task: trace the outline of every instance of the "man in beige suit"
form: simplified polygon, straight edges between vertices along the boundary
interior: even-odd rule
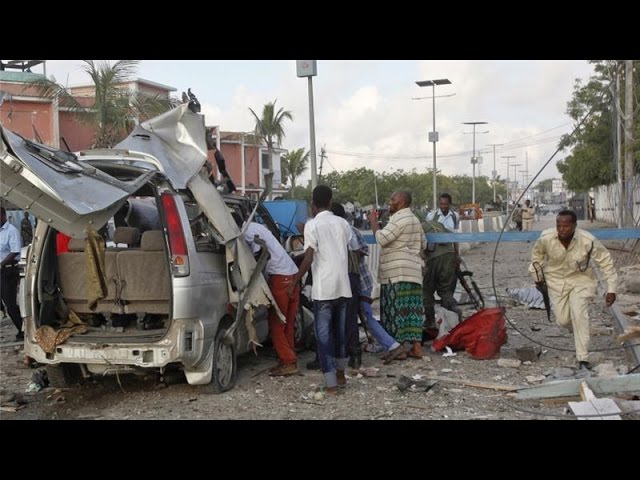
[[[577,219],[574,211],[564,210],[557,215],[555,228],[544,230],[534,245],[532,253],[532,263],[529,268],[534,280],[538,281],[534,268],[536,263],[542,266],[547,284],[550,299],[553,305],[557,323],[573,332],[579,368],[591,368],[588,351],[590,340],[589,306],[595,295],[597,282],[593,270],[593,263],[601,270],[607,285],[607,292],[605,296],[605,304],[608,308],[616,301],[616,293],[617,275],[610,254],[600,241],[587,231],[577,228]]]
[[[531,206],[531,202],[528,198],[525,202],[525,207],[522,208],[522,231],[531,231],[533,226],[535,215],[535,207]]]

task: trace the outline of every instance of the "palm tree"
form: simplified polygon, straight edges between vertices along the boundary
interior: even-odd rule
[[[291,196],[293,199],[296,183],[296,179],[302,175],[308,168],[309,152],[305,152],[303,147],[299,149],[293,150],[282,156],[281,163],[282,175],[285,180],[290,178],[291,182]]]
[[[265,104],[263,108],[262,117],[258,117],[254,110],[249,108],[255,120],[254,134],[266,143],[268,151],[268,172],[265,176],[265,183],[266,191],[271,192],[273,172],[273,149],[274,143],[280,144],[285,135],[283,124],[285,119],[293,120],[293,116],[290,111],[286,111],[281,108],[276,112],[275,107],[276,99],[273,102]],[[269,198],[273,197],[270,192]]]
[[[78,116],[81,121],[94,125],[97,129],[92,148],[110,148],[128,135],[136,122],[146,120],[172,108],[172,102],[165,98],[131,91],[121,85],[132,80],[136,72],[139,60],[119,60],[112,65],[104,60],[97,63],[91,60],[84,60],[83,70],[90,76],[94,89],[93,104],[87,105],[71,95],[64,86],[43,77],[28,84],[25,88],[36,87],[41,96],[57,99],[61,107],[66,107]]]

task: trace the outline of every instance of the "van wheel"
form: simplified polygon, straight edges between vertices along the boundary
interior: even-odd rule
[[[82,377],[81,370],[79,364],[71,363],[62,363],[64,364],[52,365],[47,365],[46,368],[47,375],[49,382],[49,386],[55,388],[75,386],[75,385],[79,384]]]
[[[217,394],[225,392],[233,388],[237,379],[237,362],[235,342],[233,339],[231,342],[225,340],[226,328],[220,328],[216,334],[214,342],[213,367],[213,372],[211,384],[212,391]]]

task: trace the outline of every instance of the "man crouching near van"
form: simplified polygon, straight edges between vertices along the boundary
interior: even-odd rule
[[[244,238],[251,248],[254,254],[258,253],[262,247],[255,241],[256,236],[264,241],[270,257],[265,266],[265,272],[268,276],[268,284],[279,309],[286,318],[286,323],[282,322],[276,313],[275,309],[270,310],[268,319],[272,341],[278,357],[279,364],[269,370],[269,376],[287,376],[299,373],[295,348],[294,332],[296,315],[299,303],[299,287],[294,277],[298,270],[296,265],[283,247],[272,233],[264,226],[255,222],[250,222],[245,231]],[[289,295],[287,288],[291,285],[295,287],[293,297]],[[242,228],[242,220],[234,215],[237,224]]]
[[[351,296],[351,291],[348,273],[348,252],[347,247],[351,240],[352,233],[349,224],[343,219],[334,215],[330,210],[331,206],[332,192],[329,187],[322,185],[313,189],[311,211],[314,218],[307,222],[304,229],[304,242],[305,255],[299,270],[294,279],[294,284],[298,285],[305,273],[311,268],[313,280],[312,291],[315,333],[320,364],[325,380],[325,394],[336,395],[338,386],[346,386],[345,368],[347,361],[345,330],[347,301]],[[289,296],[294,294],[294,285],[290,285],[288,289]]]

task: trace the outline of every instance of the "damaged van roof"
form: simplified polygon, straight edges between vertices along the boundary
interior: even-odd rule
[[[183,104],[136,127],[132,133],[112,150],[83,151],[80,161],[76,155],[33,142],[0,127],[0,182],[3,197],[17,206],[29,211],[58,230],[74,237],[82,237],[88,225],[98,229],[121,207],[129,196],[143,186],[159,170],[176,189],[184,189],[202,167],[207,158],[204,117],[189,110],[187,104]],[[122,162],[128,151],[132,152],[128,164],[133,167],[139,166],[133,179],[128,181],[119,180],[83,161],[85,157],[97,165],[102,162]],[[142,159],[134,151],[145,153],[155,158]],[[156,166],[149,169],[151,162]]]

